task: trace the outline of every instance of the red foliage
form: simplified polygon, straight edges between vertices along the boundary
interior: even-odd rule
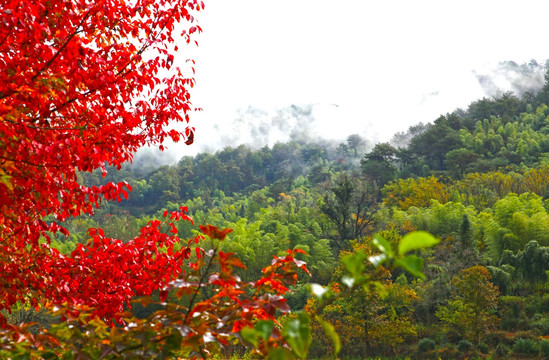
[[[167,138],[192,142],[194,128],[187,127],[184,131],[167,130],[168,122],[188,122],[191,106],[188,89],[195,84],[173,65],[177,36],[175,28],[181,22],[193,23],[191,12],[202,9],[203,5],[195,0],[95,0],[8,0],[3,2],[0,14],[0,171],[0,308],[10,308],[16,301],[31,298],[36,302],[41,299],[95,306],[99,315],[112,316],[135,294],[147,294],[163,286],[179,272],[181,261],[189,252],[173,251],[176,234],[167,235],[160,231],[160,222],[152,222],[129,244],[105,237],[100,229],[90,229],[91,244],[77,248],[68,258],[48,246],[50,234],[69,234],[60,224],[69,217],[92,213],[103,199],[120,201],[131,189],[127,183],[109,184],[98,187],[86,187],[77,182],[77,172],[101,168],[105,174],[105,163],[120,168],[121,164],[132,160],[133,152],[145,145],[160,145]],[[190,43],[192,33],[202,30],[195,24],[181,35],[183,41]],[[171,215],[172,219],[187,218],[183,210]]]
[[[202,232],[207,235],[211,238],[219,239],[220,240],[224,240],[226,236],[227,235],[234,230],[228,229],[220,230],[216,227],[212,225],[208,225],[206,226],[200,225],[199,227]]]
[[[268,334],[262,333],[263,342],[252,351],[266,358],[272,349],[285,345],[282,328],[275,318],[281,313],[288,313],[290,309],[280,290],[295,284],[296,277],[285,274],[295,274],[298,268],[307,271],[303,263],[295,258],[297,252],[289,251],[285,257],[276,257],[264,271],[260,280],[255,282],[245,282],[233,271],[234,267],[245,268],[235,254],[219,251],[220,236],[212,238],[209,251],[202,251],[203,256],[194,263],[194,268],[184,270],[160,292],[160,302],[155,303],[160,308],[145,319],[136,318],[129,312],[115,314],[125,326],[115,326],[95,317],[97,310],[84,305],[59,305],[54,312],[65,316],[67,321],[37,335],[28,332],[24,326],[11,325],[5,330],[0,329],[0,352],[11,355],[15,358],[19,355],[41,358],[51,357],[53,351],[56,357],[88,358],[91,354],[111,355],[116,357],[134,358],[208,358],[214,353],[227,358],[233,346],[238,343],[244,346],[249,346],[240,332],[245,327],[252,328],[264,319],[273,326]],[[133,299],[144,306],[154,303],[151,296]],[[213,234],[228,232],[208,225]]]

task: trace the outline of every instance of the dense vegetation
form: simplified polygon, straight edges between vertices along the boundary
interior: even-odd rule
[[[432,124],[415,126],[386,143],[371,146],[359,135],[350,135],[345,143],[295,141],[257,150],[243,146],[181,159],[176,165],[161,167],[126,165],[138,150],[151,145],[163,150],[165,139],[193,144],[194,128],[186,125],[193,109],[189,91],[194,85],[194,60],[181,69],[176,62],[179,45],[190,44],[201,30],[194,18],[205,6],[199,0],[136,1],[108,0],[100,1],[26,0],[5,2],[0,31],[0,300],[0,359],[111,359],[268,357],[274,359],[394,357],[435,358],[462,358],[549,357],[548,241],[549,83],[537,93],[506,94],[496,99],[481,99],[467,108],[440,117]],[[523,68],[528,71],[539,66],[534,61]],[[181,122],[185,130],[170,127]]]
[[[301,276],[288,299],[293,311],[311,314],[312,343],[309,354],[313,358],[333,353],[334,344],[323,331],[322,320],[331,323],[341,339],[340,356],[347,358],[411,356],[417,358],[505,358],[549,356],[549,296],[548,290],[549,249],[549,84],[537,94],[527,94],[521,98],[508,93],[497,99],[481,99],[460,110],[441,116],[433,124],[412,126],[407,132],[396,134],[392,141],[370,147],[360,135],[352,135],[343,143],[293,141],[259,149],[242,146],[180,159],[179,163],[154,169],[128,165],[117,171],[110,169],[106,178],[100,173],[80,173],[81,181],[90,186],[127,180],[133,189],[126,201],[102,206],[93,216],[75,218],[68,223],[69,237],[58,236],[52,243],[65,254],[88,241],[87,229],[100,226],[108,236],[130,241],[150,219],[161,218],[164,210],[173,211],[185,205],[197,224],[209,224],[234,230],[221,245],[221,250],[237,253],[247,270],[235,269],[244,282],[258,279],[274,254],[283,255],[287,248],[306,252],[298,256],[306,262],[312,277]],[[353,254],[375,255],[377,249],[371,245],[371,237],[378,232],[395,247],[404,235],[412,230],[426,230],[442,240],[434,249],[417,251],[426,264],[424,280],[397,269],[367,267],[363,270],[382,285],[380,292],[346,287],[344,263],[339,260]],[[309,294],[308,282],[328,287],[333,295],[323,303]],[[192,237],[196,232],[190,223],[177,224],[181,237]],[[152,309],[135,308],[141,317]],[[233,353],[243,357],[242,349],[236,347]]]

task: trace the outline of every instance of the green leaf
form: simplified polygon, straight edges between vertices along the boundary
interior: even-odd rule
[[[28,353],[20,353],[18,354],[17,354],[11,359],[16,360],[31,360],[30,354]]]
[[[324,330],[326,335],[330,338],[334,346],[334,359],[340,351],[341,349],[341,342],[339,336],[335,330],[334,326],[329,322],[322,319],[317,316],[316,319],[322,326]]]
[[[378,234],[376,234],[373,239],[372,241],[375,246],[384,254],[386,254],[389,258],[393,258],[394,257],[394,253],[389,242]]]
[[[295,355],[287,349],[286,348],[278,347],[280,348],[276,348],[269,353],[268,359],[271,360],[288,360],[295,359]]]
[[[381,299],[386,299],[389,295],[389,291],[385,285],[378,281],[373,281],[371,284],[376,288],[377,292]]]
[[[55,359],[59,359],[59,356],[55,353],[51,351],[48,351],[48,352],[41,354],[41,355],[44,360]]]
[[[0,173],[0,183],[3,183],[9,190],[13,190],[13,184],[11,183],[11,179],[12,177],[3,173]]]
[[[67,350],[67,352],[63,353],[62,359],[65,360],[72,360],[74,359],[74,355],[72,351],[72,350],[68,349],[70,350]]]
[[[403,255],[410,251],[414,250],[419,249],[430,247],[439,243],[439,240],[429,233],[424,231],[416,231],[406,234],[401,240],[399,246],[399,254]]]
[[[271,335],[274,327],[274,322],[267,320],[262,320],[257,323],[253,328],[248,327],[244,327],[240,332],[241,337],[246,341],[253,345],[254,347],[258,348],[258,337],[260,337],[265,341],[267,341]]]
[[[395,266],[400,267],[418,278],[425,279],[425,275],[421,271],[423,264],[423,259],[420,258],[414,255],[410,255],[400,259],[395,260]]]
[[[254,346],[254,348],[258,348],[258,341],[257,339],[260,334],[256,329],[248,327],[245,327],[241,329],[240,334],[242,338],[243,339]]]
[[[181,348],[182,340],[183,340],[180,331],[176,330],[178,331],[173,331],[166,339],[166,345],[165,350],[168,351],[177,350]]]
[[[344,255],[341,259],[341,261],[349,273],[354,277],[358,276],[364,271],[365,267],[364,263],[366,256],[364,252],[360,251],[350,254]]]
[[[301,359],[306,359],[309,347],[312,341],[311,330],[309,325],[310,321],[307,315],[302,314],[299,318],[289,319],[283,324],[282,333],[287,343],[295,354]]]
[[[271,335],[273,331],[274,326],[274,322],[269,320],[263,320],[258,322],[255,326],[255,330],[259,333],[263,340],[267,341],[268,339]]]

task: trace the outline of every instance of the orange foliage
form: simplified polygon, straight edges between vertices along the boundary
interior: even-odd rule
[[[428,178],[418,178],[400,179],[385,186],[382,191],[386,196],[383,201],[388,207],[397,206],[405,211],[412,206],[419,207],[428,207],[433,199],[443,204],[450,200],[450,194],[448,186],[440,182],[438,178],[432,176]]]

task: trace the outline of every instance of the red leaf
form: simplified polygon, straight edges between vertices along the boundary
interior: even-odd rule
[[[303,250],[299,248],[296,248],[292,251],[295,253],[299,253],[307,255],[307,253]]]
[[[211,238],[220,240],[224,240],[227,235],[228,234],[234,230],[228,228],[221,230],[215,226],[211,225],[207,225],[207,226],[200,225],[199,227],[202,232],[207,235]]]
[[[184,27],[191,27],[194,14],[189,12],[194,1],[168,2],[159,7],[155,1],[87,1],[29,0],[2,2],[0,54],[8,54],[0,60],[0,215],[1,249],[0,268],[0,305],[8,310],[18,301],[27,299],[31,288],[34,302],[47,299],[58,304],[93,306],[94,315],[110,319],[123,309],[133,296],[158,290],[181,272],[183,260],[191,255],[186,245],[176,250],[175,225],[165,222],[151,223],[141,230],[139,236],[127,243],[106,237],[102,229],[89,229],[88,245],[79,244],[69,256],[63,256],[40,240],[56,232],[70,236],[63,223],[69,218],[91,213],[105,201],[122,201],[132,189],[127,182],[86,187],[82,185],[80,173],[100,170],[104,178],[107,174],[107,166],[119,169],[143,146],[164,147],[163,140],[170,136],[172,122],[188,122],[191,105],[189,91],[195,82],[178,71],[167,74],[161,71],[161,60],[169,67],[176,60],[169,50],[179,30],[176,20]],[[193,220],[181,210],[171,221]],[[190,144],[194,139],[194,129],[190,128],[185,137]],[[200,28],[193,26],[192,32],[201,32]],[[157,50],[162,59],[154,60]],[[195,39],[188,33],[187,42]],[[175,141],[179,132],[172,132]]]
[[[194,132],[191,132],[191,133],[187,135],[187,140],[185,142],[186,145],[191,145],[194,141]]]

